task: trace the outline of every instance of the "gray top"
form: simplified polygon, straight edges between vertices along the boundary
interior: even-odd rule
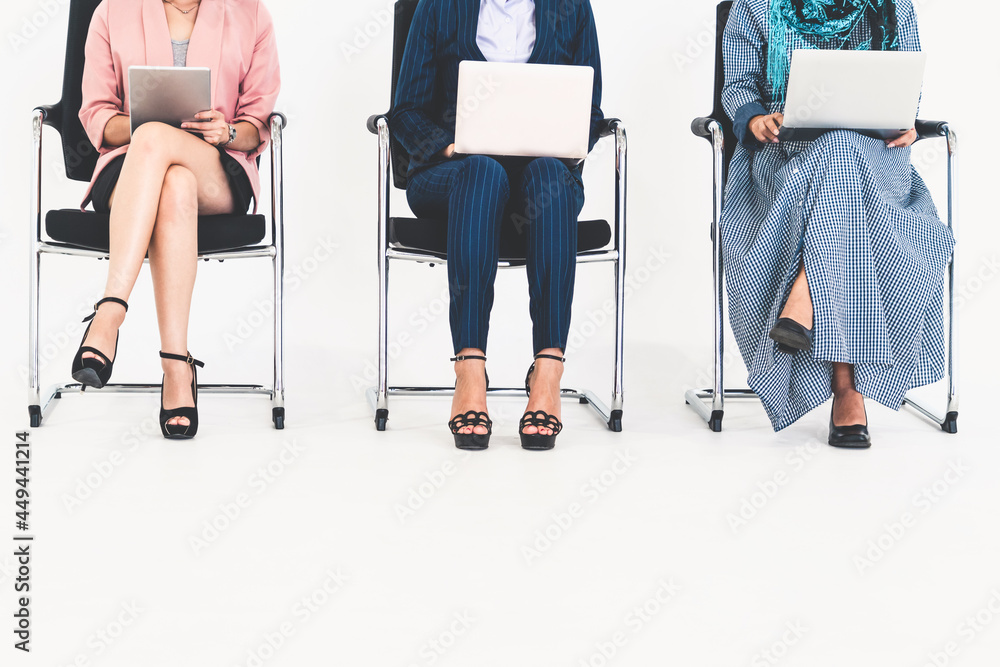
[[[171,40],[173,52],[173,63],[174,67],[185,67],[190,39],[182,41]]]

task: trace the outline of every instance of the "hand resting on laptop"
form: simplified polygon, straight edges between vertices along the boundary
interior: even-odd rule
[[[783,113],[775,113],[775,114],[754,116],[749,122],[749,128],[759,142],[766,143],[779,143],[778,134],[784,120]],[[917,136],[915,129],[911,129],[902,135],[894,139],[886,141],[888,148],[907,147],[916,142]]]

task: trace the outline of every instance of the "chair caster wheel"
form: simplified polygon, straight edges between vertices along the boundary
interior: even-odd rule
[[[388,414],[389,414],[387,409],[378,409],[376,413],[375,419],[376,429],[381,432],[385,431],[387,427],[388,418]]]
[[[37,428],[41,426],[42,420],[42,416],[41,407],[37,405],[32,405],[28,407],[30,420],[30,428]]]
[[[622,410],[615,410],[611,412],[611,417],[608,424],[609,428],[612,432],[618,433],[622,432],[623,428],[622,424],[623,412]]]
[[[274,426],[276,430],[284,430],[285,412],[285,408],[272,408],[272,419]]]
[[[951,412],[948,413],[942,426],[942,430],[950,434],[958,434],[958,412]]]
[[[723,411],[713,411],[712,415],[708,423],[710,428],[713,432],[718,433],[722,431],[722,425],[723,421],[724,413]]]

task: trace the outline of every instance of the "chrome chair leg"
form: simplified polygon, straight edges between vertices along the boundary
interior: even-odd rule
[[[43,111],[36,109],[33,113],[33,133],[32,186],[30,208],[31,224],[29,292],[29,353],[28,364],[29,386],[29,409],[30,426],[35,429],[41,425],[43,408],[40,392],[39,341],[40,271],[41,254],[39,248],[41,236],[41,186]]]
[[[285,415],[283,373],[283,312],[284,308],[283,297],[283,261],[280,257],[282,251],[278,249],[273,261],[274,279],[274,328],[273,347],[274,373],[272,389],[272,419],[275,429],[284,430]]]
[[[748,397],[744,390],[727,391],[724,386],[724,361],[725,329],[724,314],[725,304],[723,259],[720,224],[724,193],[723,172],[725,155],[724,134],[722,126],[716,121],[712,120],[706,128],[713,145],[713,217],[711,227],[713,261],[714,335],[713,388],[702,391],[689,390],[685,395],[686,403],[693,408],[708,425],[713,432],[721,432],[724,417],[725,401],[726,397],[743,398]],[[705,399],[711,399],[711,407],[705,404]],[[751,392],[750,397],[755,395]]]
[[[624,377],[623,359],[624,355],[624,323],[627,233],[627,136],[624,128],[619,122],[615,127],[616,153],[616,174],[615,195],[616,199],[615,222],[615,249],[618,255],[614,262],[615,278],[615,306],[616,318],[613,385],[611,410],[606,423],[611,431],[620,433],[623,429]]]
[[[379,159],[378,188],[379,208],[378,212],[379,248],[378,264],[379,276],[378,373],[377,394],[375,398],[375,423],[378,431],[386,431],[389,414],[388,405],[389,390],[388,385],[388,331],[389,261],[388,256],[389,244],[388,231],[389,221],[390,137],[388,123],[384,117],[377,122]]]
[[[958,339],[958,322],[959,314],[955,305],[956,277],[958,273],[959,247],[956,247],[948,267],[948,275],[946,324],[948,337],[947,358],[947,402],[944,416],[939,414],[907,396],[903,404],[939,425],[944,432],[957,435],[959,410],[958,371],[959,352]],[[958,201],[957,196],[958,178],[958,136],[946,123],[942,128],[943,134],[947,141],[948,159],[948,225],[957,239],[958,229]]]
[[[41,254],[33,248],[32,256],[30,260],[31,268],[29,282],[29,357],[28,364],[29,386],[29,404],[28,409],[31,428],[37,428],[41,426],[44,405],[41,400],[40,385],[39,352],[39,316],[40,264]]]
[[[284,241],[283,206],[283,139],[284,117],[274,116],[271,120],[272,228],[272,241],[274,246],[273,265],[274,323],[273,346],[274,370],[272,400],[272,419],[275,429],[283,430],[285,425],[284,386],[284,352],[283,329],[284,303]]]

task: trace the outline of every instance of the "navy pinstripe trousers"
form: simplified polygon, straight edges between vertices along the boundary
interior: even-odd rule
[[[410,177],[406,195],[411,208],[417,216],[448,219],[448,273],[451,299],[450,320],[455,352],[465,348],[486,349],[499,252],[501,225],[513,225],[513,233],[526,234],[530,309],[535,353],[547,348],[565,349],[569,332],[576,266],[578,219],[584,203],[584,190],[579,175],[557,159],[493,158],[477,155],[457,158],[426,168]]]

